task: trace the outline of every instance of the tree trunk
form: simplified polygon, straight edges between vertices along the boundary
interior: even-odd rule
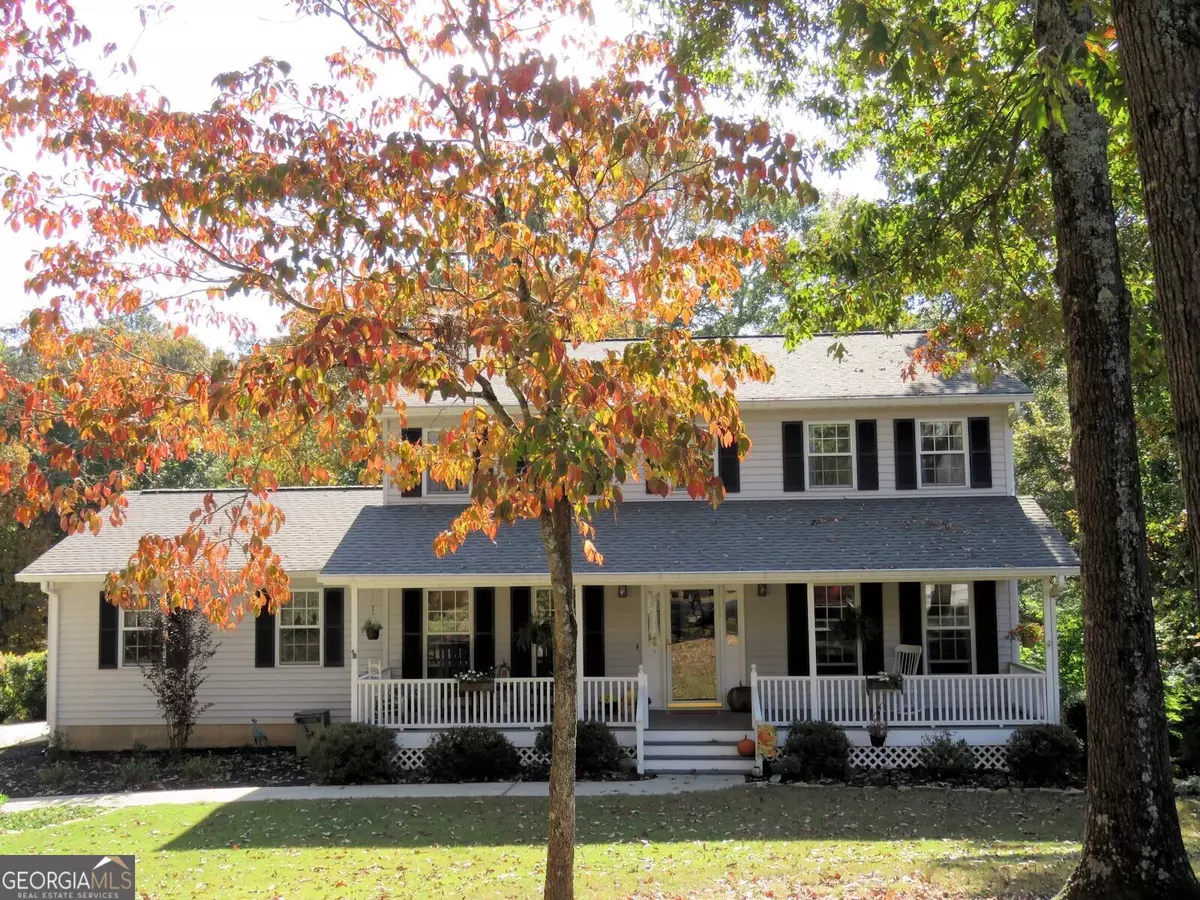
[[[1064,129],[1053,117],[1040,142],[1051,173],[1056,217],[1056,283],[1061,296],[1067,343],[1068,386],[1077,506],[1080,519],[1088,721],[1088,799],[1082,857],[1060,895],[1065,898],[1179,898],[1200,896],[1181,838],[1171,775],[1161,677],[1156,647],[1131,382],[1129,321],[1130,299],[1121,271],[1107,155],[1108,128],[1086,88],[1056,68],[1087,32],[1086,8],[1074,14],[1069,0],[1040,0],[1035,16],[1035,38],[1050,76],[1046,99],[1060,102]]]
[[[544,896],[548,900],[568,900],[573,897],[573,878],[575,815],[575,770],[577,727],[577,663],[576,652],[577,626],[575,612],[572,561],[573,519],[570,505],[560,500],[551,508],[545,508],[539,518],[549,566],[553,603],[554,706],[553,714],[552,757],[549,785],[549,821],[547,861]]]
[[[1136,147],[1143,181],[1155,275],[1155,287],[1164,343],[1188,517],[1188,538],[1197,592],[1200,596],[1200,12],[1194,0],[1116,0],[1113,5]]]

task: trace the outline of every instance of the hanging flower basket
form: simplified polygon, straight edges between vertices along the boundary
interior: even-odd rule
[[[866,690],[871,692],[888,691],[900,691],[903,687],[903,676],[897,673],[880,673],[878,674],[865,676],[866,686]]]
[[[381,624],[376,620],[368,618],[363,624],[362,629],[368,640],[377,640],[380,636],[382,628]]]
[[[483,673],[472,671],[467,671],[457,676],[460,693],[479,693],[492,692],[494,688],[494,676],[490,673]]]

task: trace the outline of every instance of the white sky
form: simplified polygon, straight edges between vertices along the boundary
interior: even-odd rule
[[[292,75],[301,85],[326,78],[324,55],[353,39],[329,19],[300,18],[286,0],[174,0],[173,7],[143,30],[139,20],[137,0],[74,0],[80,20],[91,30],[96,48],[112,40],[121,48],[113,58],[124,58],[132,46],[138,74],[112,82],[112,88],[131,89],[146,85],[169,99],[174,109],[206,107],[213,95],[212,78],[219,73],[239,69],[265,56],[287,60],[293,67]],[[0,326],[12,325],[38,304],[37,298],[24,292],[25,260],[44,243],[29,231],[15,234],[6,228],[0,236]],[[835,178],[824,173],[816,178],[817,187],[824,191],[877,196],[880,192],[871,162]],[[603,34],[619,38],[638,27],[616,0],[595,0],[596,28]],[[263,303],[259,308],[243,310],[268,335],[278,315]],[[228,335],[198,326],[192,333],[213,345],[229,346]],[[32,157],[18,153],[2,161],[3,166],[25,170],[34,164]],[[108,63],[99,63],[97,72],[107,72]]]

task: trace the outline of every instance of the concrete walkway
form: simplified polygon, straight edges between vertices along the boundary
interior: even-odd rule
[[[36,721],[4,725],[0,725],[0,748],[8,747],[37,742],[46,738],[48,734],[48,727],[46,721]]]
[[[10,800],[0,810],[0,814],[56,806],[81,805],[111,808],[123,808],[166,804],[225,803],[278,800],[423,799],[446,797],[546,797],[549,791],[547,782],[499,782],[501,783],[326,786],[240,787],[57,796]],[[617,782],[579,782],[576,786],[577,796],[651,796],[726,789],[746,783],[742,775],[708,775],[704,776],[663,776],[641,781]]]

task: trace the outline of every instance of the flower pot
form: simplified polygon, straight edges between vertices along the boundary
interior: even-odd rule
[[[368,640],[377,640],[380,636],[381,628],[377,627],[364,627],[364,633]]]
[[[737,749],[740,756],[746,758],[754,757],[755,753],[755,742],[747,737],[737,743]]]
[[[882,733],[871,733],[869,734],[871,745],[876,748],[885,746],[887,736],[886,732]]]
[[[494,681],[488,680],[489,681],[467,682],[460,682],[459,687],[460,692],[465,693],[475,693],[492,692],[494,688]]]
[[[751,708],[751,692],[748,686],[739,685],[730,689],[727,693],[727,705],[730,710],[736,712],[749,712]]]

